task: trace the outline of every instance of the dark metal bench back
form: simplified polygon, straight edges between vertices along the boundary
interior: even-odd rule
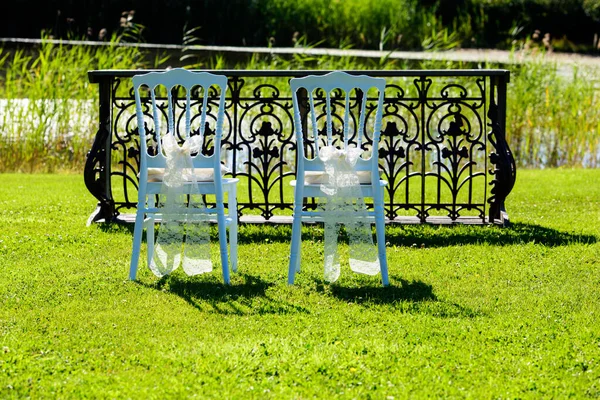
[[[388,180],[385,208],[387,219],[396,222],[419,223],[438,223],[453,222],[505,224],[509,221],[503,203],[514,185],[516,174],[514,159],[505,139],[506,95],[509,72],[505,70],[430,70],[380,71],[347,71],[348,73],[385,77],[387,81],[384,113],[379,154],[382,179]],[[331,71],[252,71],[212,70],[228,77],[226,116],[222,142],[222,152],[232,172],[248,190],[239,194],[238,211],[243,220],[280,221],[282,216],[291,215],[293,193],[287,189],[288,183],[294,177],[295,147],[289,79],[310,74],[323,74]],[[90,81],[99,85],[99,128],[84,171],[85,182],[89,190],[99,201],[99,207],[90,220],[112,220],[136,204],[137,176],[139,165],[139,138],[135,121],[135,107],[130,77],[147,71],[126,71],[104,70],[88,72]],[[361,106],[357,100],[355,109]]]

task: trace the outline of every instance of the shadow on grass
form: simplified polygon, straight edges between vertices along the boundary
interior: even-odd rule
[[[162,278],[152,285],[139,282],[139,284],[147,287],[172,293],[182,298],[195,308],[203,312],[215,313],[227,315],[253,315],[276,314],[308,313],[307,309],[291,303],[269,297],[266,292],[274,283],[268,282],[257,276],[246,274],[239,274],[235,275],[242,278],[244,282],[226,285],[216,277],[209,277],[210,280],[201,280],[197,277],[180,276],[179,274],[173,274]]]
[[[581,234],[566,232],[538,225],[523,223],[512,223],[510,227],[500,227],[492,225],[478,226],[455,224],[457,225],[387,225],[386,230],[386,242],[392,245],[410,247],[442,247],[452,245],[479,244],[486,244],[499,246],[530,243],[540,244],[551,247],[562,246],[579,243],[593,244],[598,242],[598,238],[593,235]],[[238,240],[239,244],[272,243],[289,243],[291,239],[291,225],[245,224],[240,226]],[[316,224],[311,224],[303,226],[302,235],[302,241],[323,241],[324,235],[322,225]],[[133,234],[133,224],[98,224],[99,229],[105,232],[128,232]],[[211,228],[211,241],[218,242],[217,228],[214,224]],[[343,243],[349,242],[343,228],[338,242]],[[147,240],[144,233],[143,241]]]
[[[510,227],[502,227],[491,225],[479,226],[459,224],[453,225],[433,225],[429,224],[417,225],[387,225],[386,230],[386,242],[392,245],[410,247],[414,246],[425,247],[441,247],[450,245],[479,244],[487,244],[499,246],[529,243],[534,243],[552,247],[568,245],[576,243],[595,243],[599,240],[595,235],[580,234],[562,231],[534,224],[520,223],[512,223]],[[244,225],[240,227],[239,244],[266,243],[288,243],[291,239],[291,225]],[[303,225],[302,236],[302,241],[323,241],[324,235],[322,225],[316,224]],[[343,228],[338,242],[343,243],[349,242]]]
[[[593,235],[571,233],[537,225],[524,223],[512,223],[510,227],[503,228],[496,226],[478,226],[458,225],[442,226],[420,225],[411,226],[406,225],[386,230],[386,241],[391,244],[401,246],[441,247],[450,245],[465,244],[488,244],[498,246],[531,243],[540,244],[551,247],[568,245],[578,243],[596,243],[598,239]]]
[[[317,282],[317,291],[322,292],[330,292],[334,297],[358,304],[363,304],[367,303],[376,304],[381,304],[392,303],[400,301],[420,302],[425,301],[437,301],[431,285],[420,281],[414,281],[410,282],[400,278],[400,286],[390,285],[386,287],[380,286],[348,287],[335,284],[330,285],[327,291],[327,285],[322,282]]]
[[[96,225],[100,231],[107,233],[124,233],[126,232],[133,235],[134,227],[134,223],[117,223],[119,222],[111,223],[99,222],[94,224]]]
[[[338,285],[326,285],[321,282],[317,282],[317,291],[328,294],[344,302],[367,306],[372,305],[386,304],[394,306],[399,312],[408,313],[420,313],[442,318],[452,318],[457,317],[472,318],[483,315],[481,313],[455,303],[439,300],[433,292],[433,286],[421,281],[411,281],[399,279],[400,285],[396,286],[392,284],[388,287],[378,286],[354,287],[346,287]]]

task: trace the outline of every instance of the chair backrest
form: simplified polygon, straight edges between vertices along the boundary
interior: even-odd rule
[[[137,119],[140,141],[140,180],[147,178],[147,168],[165,168],[166,158],[163,151],[161,138],[167,134],[174,135],[180,145],[192,135],[200,135],[205,150],[193,156],[194,168],[214,168],[215,179],[220,176],[220,149],[225,107],[225,96],[227,88],[227,77],[206,72],[194,72],[179,68],[160,72],[152,72],[132,77],[135,95]],[[213,138],[204,135],[211,130],[209,121],[213,121]],[[149,90],[149,99],[140,93]],[[154,146],[148,146],[148,142],[152,142]]]
[[[356,170],[371,170],[373,181],[379,179],[378,164],[378,148],[381,126],[384,94],[386,83],[385,79],[359,75],[353,75],[340,71],[335,71],[321,76],[309,76],[291,79],[290,83],[294,108],[294,124],[297,147],[297,179],[303,179],[304,170],[323,170],[323,165],[318,156],[320,147],[333,145],[345,149],[352,146],[365,148],[365,142],[370,139],[371,145],[370,157],[358,159]],[[378,91],[376,104],[372,99],[368,107],[368,93],[373,88]],[[307,158],[305,147],[312,147],[313,157]],[[301,88],[306,90],[306,99],[301,99],[298,92]],[[305,122],[307,126],[303,126],[301,108],[307,111]],[[334,127],[334,120],[343,128],[337,131]],[[324,126],[320,135],[318,126]],[[305,138],[309,143],[305,144]]]

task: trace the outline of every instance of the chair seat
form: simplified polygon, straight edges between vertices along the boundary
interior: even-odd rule
[[[206,181],[208,180],[197,180],[197,188],[199,194],[214,194],[215,188],[215,180]],[[228,193],[234,190],[236,185],[240,180],[237,178],[222,178],[222,185],[223,193]],[[147,184],[147,194],[158,194],[162,193],[162,180],[158,180],[154,181],[149,180]],[[191,185],[186,185],[192,183],[191,179],[184,182],[186,184],[182,192],[189,194],[191,189],[195,191]]]
[[[320,184],[327,183],[329,178],[326,172],[322,171],[305,171],[305,184],[309,185],[316,184]],[[359,184],[371,184],[371,171],[357,171],[357,175],[359,179]]]
[[[193,173],[197,182],[210,182],[214,181],[214,168],[194,168]],[[164,178],[165,170],[164,168],[148,168],[148,182],[162,182]],[[192,169],[183,169],[182,172],[186,181],[192,181]],[[231,172],[228,168],[221,164],[221,173],[222,177],[225,173]]]
[[[322,190],[320,189],[321,185],[321,182],[310,182],[310,183],[305,179],[304,187],[309,190],[311,189]],[[371,185],[370,179],[368,182],[360,182],[360,178],[359,177],[360,186],[362,190],[370,189],[373,187],[377,187],[377,185]],[[379,187],[383,187],[388,185],[388,181],[380,179],[379,182]],[[289,182],[291,186],[294,187],[297,185],[297,180],[293,180]],[[306,174],[305,177],[306,178]]]

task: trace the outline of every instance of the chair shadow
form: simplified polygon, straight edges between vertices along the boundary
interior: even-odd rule
[[[489,244],[499,246],[528,243],[535,243],[551,247],[568,245],[575,243],[585,243],[590,244],[598,242],[598,238],[593,235],[571,233],[533,224],[523,223],[511,223],[510,227],[486,226],[471,227],[467,225],[452,225],[438,226],[426,225],[402,225],[395,229],[388,229],[386,233],[386,240],[389,244],[400,246],[441,247],[460,244]]]
[[[321,281],[315,280],[319,292],[330,295],[345,302],[366,306],[385,304],[395,306],[399,312],[408,313],[420,313],[442,318],[451,318],[460,317],[473,318],[483,315],[481,312],[450,302],[438,299],[434,293],[432,285],[419,281],[410,281],[403,279],[398,279],[399,285],[390,284],[388,287],[378,286],[346,287],[338,284],[326,285]]]
[[[172,274],[161,278],[153,284],[148,284],[136,281],[139,284],[151,289],[166,291],[180,297],[192,306],[200,311],[229,315],[254,315],[277,314],[308,313],[307,309],[294,304],[270,298],[266,291],[275,284],[272,282],[268,282],[257,276],[241,273],[236,276],[243,278],[243,283],[228,285],[214,279],[221,279],[211,276],[208,280],[196,277],[189,277],[178,274]]]
[[[399,279],[400,285],[378,286],[347,287],[340,284],[335,284],[329,285],[329,290],[326,289],[327,285],[322,282],[317,280],[317,291],[322,292],[329,292],[336,298],[357,304],[386,304],[401,301],[421,302],[424,301],[438,301],[433,291],[432,285],[426,283],[421,281],[414,281],[410,282],[403,279]]]

